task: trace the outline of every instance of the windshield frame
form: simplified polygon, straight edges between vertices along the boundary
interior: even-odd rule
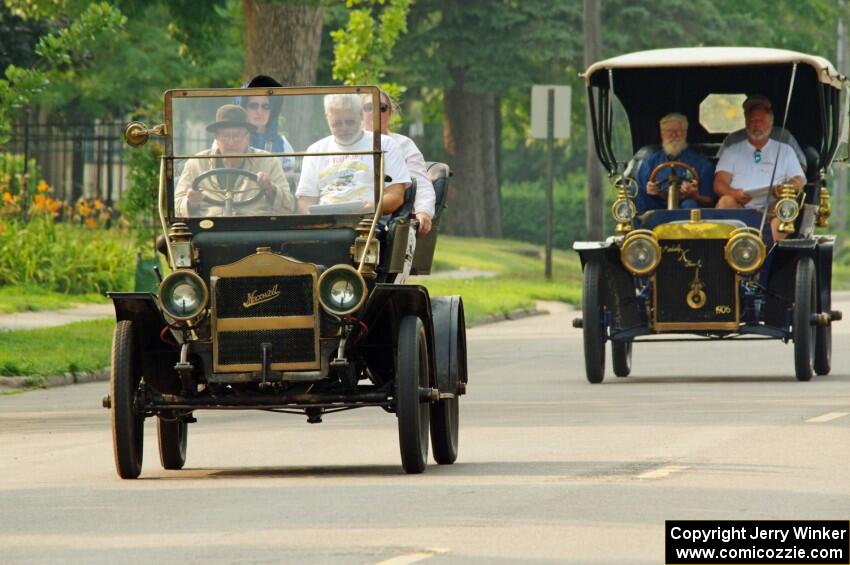
[[[229,216],[185,217],[175,212],[175,191],[177,180],[174,161],[209,158],[202,155],[174,154],[174,101],[195,98],[220,98],[224,101],[247,96],[323,96],[331,94],[346,94],[369,95],[375,108],[380,105],[380,91],[377,86],[357,85],[348,86],[231,88],[219,89],[171,89],[164,93],[164,114],[166,130],[162,167],[164,190],[160,204],[160,212],[169,224],[179,221],[202,227],[209,223],[225,229],[266,229],[273,226],[288,227],[316,227],[341,225],[354,226],[365,216],[379,215],[384,185],[382,142],[380,130],[380,113],[374,112],[372,116],[372,150],[341,153],[311,153],[303,151],[283,152],[269,152],[262,158],[299,157],[325,155],[373,155],[373,180],[375,211],[366,213],[281,215],[277,216]],[[227,153],[224,157],[236,157],[257,156],[243,153]]]

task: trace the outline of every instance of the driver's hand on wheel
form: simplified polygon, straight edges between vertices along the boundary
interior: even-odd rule
[[[680,190],[680,195],[682,199],[692,198],[698,193],[698,189],[696,183],[692,180],[687,180],[682,183]]]
[[[659,189],[660,183],[657,181],[648,181],[646,188],[647,194],[654,196],[660,196],[661,194]]]
[[[191,212],[196,212],[200,207],[202,203],[204,197],[202,191],[197,189],[190,189],[187,194],[186,198],[187,206]]]
[[[257,175],[257,183],[263,191],[267,197],[272,198],[274,197],[274,188],[268,174],[264,172],[258,172]]]

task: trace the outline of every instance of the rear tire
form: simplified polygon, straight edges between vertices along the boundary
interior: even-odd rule
[[[613,371],[616,376],[621,378],[628,377],[631,370],[631,366],[633,342],[622,342],[612,340],[611,342]]]
[[[814,369],[817,375],[828,375],[831,370],[832,328],[831,324],[817,327],[815,333],[815,348]],[[827,299],[821,306],[820,311],[827,314],[831,313],[831,300]]]
[[[429,387],[429,372],[427,342],[423,324],[418,317],[409,315],[402,318],[399,328],[396,362],[395,388],[400,450],[403,468],[408,474],[423,473],[427,462],[429,433],[429,407],[421,402],[419,392],[420,387],[425,388]]]
[[[160,416],[157,419],[157,429],[160,459],[163,468],[167,470],[178,470],[183,468],[186,460],[188,424],[182,418],[177,416],[167,419]]]
[[[462,305],[457,308],[457,315],[451,318],[449,335],[454,335],[449,346],[448,374],[449,374],[448,390],[456,395],[455,398],[441,400],[431,405],[431,442],[434,458],[437,463],[443,465],[454,463],[457,459],[459,440],[459,390],[461,383],[467,383],[467,365],[465,331],[465,322]]]
[[[603,313],[601,299],[601,264],[597,261],[588,261],[585,266],[584,273],[582,303],[584,353],[585,360],[586,378],[591,383],[600,383],[604,380],[605,358],[605,329],[602,323],[602,317]]]
[[[116,326],[113,339],[110,389],[114,455],[117,473],[122,479],[134,479],[139,476],[142,469],[144,429],[144,415],[136,412],[135,400],[141,378],[137,362],[137,347],[134,324],[131,320],[122,320]]]
[[[792,322],[792,336],[794,344],[794,353],[796,378],[800,381],[809,381],[813,375],[813,365],[815,358],[815,328],[811,323],[811,317],[816,308],[816,303],[814,265],[812,259],[804,257],[798,260],[796,271],[795,286],[795,301]]]

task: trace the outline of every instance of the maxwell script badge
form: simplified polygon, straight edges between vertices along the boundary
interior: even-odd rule
[[[243,307],[248,308],[252,307],[256,305],[270,301],[276,298],[281,294],[278,285],[276,284],[271,288],[263,292],[253,291],[248,294],[245,302],[242,303]]]

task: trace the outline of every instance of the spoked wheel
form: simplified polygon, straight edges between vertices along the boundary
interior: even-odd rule
[[[814,370],[817,375],[828,375],[831,370],[832,330],[831,324],[823,326],[817,326],[815,333],[815,345]],[[831,300],[827,299],[821,305],[820,311],[826,313],[830,313],[831,309]]]
[[[811,323],[812,314],[816,309],[816,302],[814,266],[813,262],[808,256],[798,260],[796,269],[795,292],[795,302],[792,321],[792,336],[794,344],[794,353],[796,378],[801,381],[809,381],[813,375],[813,366],[815,359],[816,328]]]
[[[455,393],[456,397],[443,399],[431,405],[430,424],[431,439],[434,458],[438,464],[453,464],[457,458],[458,452],[459,411],[459,383],[467,381],[466,345],[465,340],[465,324],[462,306],[458,309],[457,319],[452,319],[451,323],[456,331],[450,345],[450,359],[455,361],[453,365],[450,361],[449,372],[449,390]]]
[[[185,463],[187,450],[187,441],[188,425],[182,417],[176,415],[162,416],[157,417],[157,429],[160,459],[163,468],[167,470],[177,470],[182,469]]]
[[[120,477],[126,479],[135,479],[140,475],[143,455],[143,431],[144,415],[136,412],[135,399],[141,377],[137,361],[137,346],[133,322],[128,320],[118,322],[114,332],[112,356],[110,389],[114,455],[117,473]]]
[[[611,340],[613,373],[618,377],[628,377],[631,370],[631,363],[633,342],[624,342]]]
[[[584,353],[585,360],[586,378],[591,383],[601,383],[604,377],[605,361],[605,329],[602,322],[603,315],[600,286],[601,282],[601,264],[596,261],[588,261],[585,266],[584,271],[582,304]]]
[[[428,364],[427,343],[423,324],[417,316],[405,316],[400,322],[396,363],[395,387],[400,449],[403,468],[408,474],[424,472],[428,455],[429,407],[421,402],[419,389],[428,387],[429,368]]]

